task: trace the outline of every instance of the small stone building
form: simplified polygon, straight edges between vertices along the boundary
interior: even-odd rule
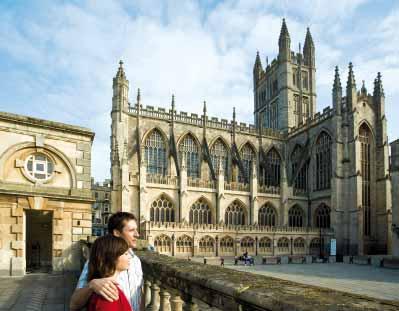
[[[0,275],[23,275],[27,272],[36,270],[49,271],[78,270],[80,266],[78,241],[91,235],[91,206],[93,202],[91,192],[91,149],[94,136],[93,132],[85,128],[8,113],[0,112]]]
[[[94,182],[94,179],[92,179],[92,193],[95,200],[92,206],[92,236],[102,236],[108,232],[107,228],[108,220],[111,214],[111,182],[109,179],[105,179],[102,183],[98,182]]]

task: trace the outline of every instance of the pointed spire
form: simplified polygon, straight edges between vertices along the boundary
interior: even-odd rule
[[[203,104],[203,114],[206,115],[207,114],[207,110],[206,101],[204,101]]]
[[[175,97],[173,93],[172,95],[172,99],[171,103],[172,111],[175,111]]]
[[[310,32],[309,26],[308,28],[307,26],[306,38],[305,36],[304,51],[305,54],[305,51],[310,49],[314,49],[314,44],[312,36]]]
[[[333,90],[337,90],[340,89],[342,90],[341,82],[339,73],[339,69],[337,65],[335,68],[335,74],[334,79]]]
[[[236,111],[234,106],[233,108],[233,120],[234,124],[236,120]]]
[[[140,87],[139,89],[138,87],[137,94],[137,105],[140,105],[141,99]]]
[[[287,26],[286,25],[285,18],[283,18],[282,25],[279,38],[279,42],[284,39],[287,38],[289,39],[290,38]]]
[[[367,96],[367,90],[365,86],[365,80],[362,80],[361,94],[364,96]]]
[[[119,78],[126,79],[126,78],[123,66],[123,62],[121,59],[119,62],[119,66],[116,76],[116,78]]]
[[[374,85],[374,89],[373,96],[376,97],[385,97],[384,91],[382,83],[382,77],[380,72],[378,72],[377,77],[375,80]]]
[[[341,113],[342,90],[338,66],[336,66],[335,69],[334,81],[333,86],[332,95],[333,103],[333,107],[335,110],[337,115],[340,115]]]
[[[351,61],[349,64],[349,70],[347,84],[347,89],[350,89],[355,88],[356,90],[356,86],[355,77],[353,71],[353,66]]]

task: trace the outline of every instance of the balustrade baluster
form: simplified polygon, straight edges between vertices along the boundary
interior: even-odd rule
[[[188,296],[186,301],[185,302],[183,310],[186,311],[199,311],[198,305],[194,302],[192,296]]]
[[[160,306],[159,295],[160,288],[155,280],[151,285],[151,301],[147,308],[146,307],[146,311],[158,311]]]
[[[160,292],[160,311],[171,311],[170,300],[170,296],[171,296],[169,292],[163,287],[161,287]]]
[[[151,282],[149,280],[145,280],[144,285],[144,292],[145,298],[144,296],[145,306],[146,308],[151,302]]]
[[[183,309],[183,301],[179,295],[174,295],[170,300],[171,307],[171,311],[182,311]]]

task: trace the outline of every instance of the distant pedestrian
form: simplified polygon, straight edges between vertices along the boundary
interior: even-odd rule
[[[224,258],[220,258],[220,265],[224,267]]]

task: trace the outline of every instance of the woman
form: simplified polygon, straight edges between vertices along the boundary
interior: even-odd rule
[[[96,278],[114,277],[115,279],[122,272],[128,269],[129,265],[129,261],[131,256],[128,251],[129,248],[127,242],[122,238],[111,235],[107,235],[102,237],[97,238],[91,248],[90,254],[88,278],[89,281]],[[95,293],[93,293],[90,299],[88,307],[88,311],[133,311],[127,299],[122,290],[118,286],[119,299],[111,303],[101,296]]]

